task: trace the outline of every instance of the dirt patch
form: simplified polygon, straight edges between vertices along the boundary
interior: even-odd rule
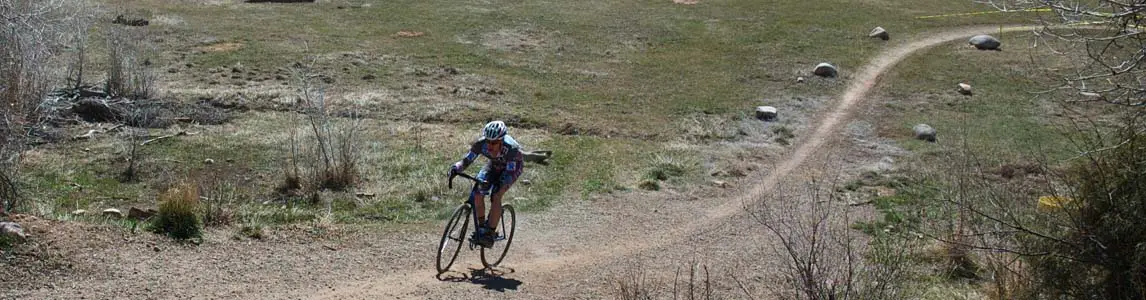
[[[176,15],[160,15],[155,17],[152,21],[157,25],[174,26],[178,26],[185,25],[186,21],[180,16]]]
[[[221,52],[234,51],[242,48],[244,44],[236,42],[225,42],[202,46],[197,49],[203,52]]]
[[[509,51],[522,52],[536,50],[547,46],[547,35],[534,30],[510,29],[501,30],[484,34],[481,38],[481,44],[489,48],[504,51]]]
[[[395,34],[396,37],[410,38],[411,37],[419,37],[424,35],[425,33],[424,32],[416,31],[400,31]]]

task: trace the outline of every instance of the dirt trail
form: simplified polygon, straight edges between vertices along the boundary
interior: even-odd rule
[[[595,241],[596,246],[579,251],[563,253],[559,255],[544,257],[536,257],[526,260],[518,259],[510,266],[519,272],[510,277],[555,277],[550,273],[567,272],[569,268],[591,266],[647,250],[666,246],[701,228],[709,227],[735,214],[742,212],[744,205],[755,201],[768,193],[787,176],[807,161],[811,155],[821,150],[826,141],[834,138],[839,126],[848,116],[852,109],[875,85],[880,77],[890,68],[912,53],[929,47],[978,34],[998,32],[998,25],[955,29],[928,35],[923,39],[890,47],[859,71],[846,91],[832,109],[823,116],[816,126],[814,132],[758,183],[736,195],[725,200],[719,206],[695,210],[705,211],[700,218],[680,218],[666,222],[673,225],[659,228],[674,228],[665,234],[639,234],[625,238],[616,237],[612,240]],[[442,289],[443,284],[432,276],[432,266],[423,270],[412,270],[366,281],[350,283],[318,295],[310,295],[322,299],[339,299],[348,297],[417,295],[421,297],[437,294],[433,292],[426,293],[427,285],[434,285]],[[607,231],[631,225],[632,220],[621,218],[617,223],[603,222],[595,226],[598,230]],[[511,255],[517,255],[529,251],[530,243],[516,243]],[[1008,27],[1003,31],[1019,31],[1036,29],[1029,27]],[[575,292],[549,291],[559,295],[573,295]],[[647,210],[637,207],[629,209],[641,212]],[[540,297],[540,294],[526,297]]]

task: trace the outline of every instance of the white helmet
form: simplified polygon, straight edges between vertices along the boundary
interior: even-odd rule
[[[483,137],[488,140],[498,140],[504,137],[507,133],[508,129],[504,122],[500,121],[493,121],[486,124],[483,129]]]

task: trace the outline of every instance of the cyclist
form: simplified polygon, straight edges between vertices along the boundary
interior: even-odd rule
[[[487,248],[492,247],[501,215],[501,198],[522,173],[523,159],[521,146],[508,134],[508,129],[503,121],[493,121],[486,124],[482,130],[482,135],[472,144],[468,153],[450,168],[450,176],[463,171],[480,155],[488,158],[488,162],[475,177],[483,182],[479,187],[479,192],[475,194],[474,203],[478,224],[481,224],[476,232],[475,241],[480,245]],[[484,196],[490,196],[491,208],[487,219],[485,216],[484,205]]]

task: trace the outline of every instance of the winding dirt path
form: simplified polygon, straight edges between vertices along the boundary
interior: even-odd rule
[[[664,247],[682,239],[700,228],[707,228],[743,211],[744,206],[753,202],[770,192],[787,176],[802,165],[828,141],[834,138],[838,128],[857,104],[861,102],[878,81],[891,67],[913,53],[929,47],[978,34],[998,32],[998,25],[991,26],[960,28],[927,35],[922,39],[891,47],[862,68],[853,79],[851,84],[832,109],[820,119],[813,133],[758,183],[736,195],[729,197],[718,206],[704,209],[702,217],[691,222],[686,219],[673,220],[661,228],[674,228],[665,234],[642,234],[604,241],[595,241],[595,246],[551,256],[540,256],[514,262],[509,267],[517,271],[506,276],[516,278],[560,278],[552,273],[567,272],[571,268],[594,266],[643,251]],[[441,288],[448,283],[435,278],[433,268],[428,265],[423,269],[399,272],[386,276],[369,280],[349,283],[313,296],[320,299],[337,299],[380,296],[387,297],[397,297],[408,296],[433,298],[464,293],[467,287],[472,292],[482,291],[475,285],[465,285],[461,291],[455,290],[449,294],[434,292],[434,287]],[[623,219],[596,223],[597,230],[607,231],[630,225],[633,220]],[[529,298],[576,295],[584,291],[571,291],[549,290],[538,294],[520,295]],[[523,252],[530,252],[530,246],[537,241],[515,243],[510,255],[519,255]],[[1037,27],[1025,26],[1007,28],[1003,31],[1016,31],[1033,30]],[[534,240],[560,233],[551,232],[539,235]],[[464,266],[466,257],[464,251],[458,262]],[[647,212],[645,208],[628,208],[637,212]],[[454,269],[465,269],[456,265]],[[511,292],[504,296],[515,296]],[[522,224],[527,229],[529,224]]]

